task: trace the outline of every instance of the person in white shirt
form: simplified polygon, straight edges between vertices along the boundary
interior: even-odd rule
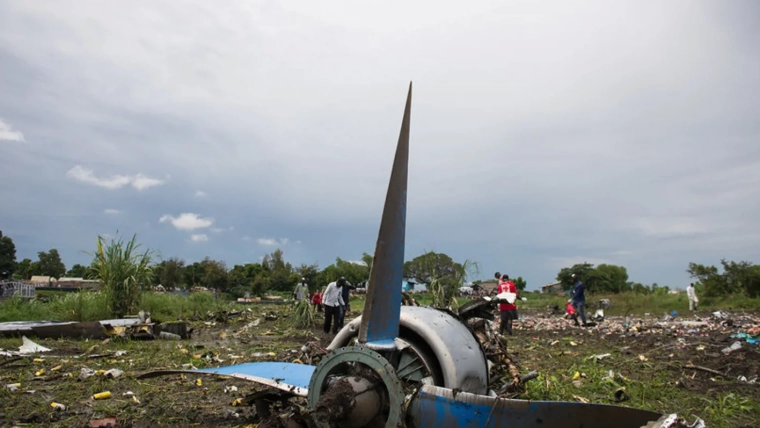
[[[325,290],[322,301],[325,311],[324,334],[330,333],[332,325],[332,333],[337,335],[337,330],[339,326],[339,319],[341,312],[341,307],[345,304],[342,297],[342,290],[337,286],[337,282],[334,281],[329,284]]]
[[[297,301],[304,300],[308,299],[308,286],[306,283],[306,279],[302,278],[301,282],[298,283],[293,293],[293,299]]]
[[[686,290],[687,291],[687,295],[689,302],[689,307],[690,311],[694,312],[698,307],[698,299],[695,292],[694,284],[690,283]]]

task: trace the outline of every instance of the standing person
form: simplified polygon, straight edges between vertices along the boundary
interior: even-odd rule
[[[694,284],[690,283],[686,290],[687,291],[687,295],[689,302],[689,309],[692,313],[693,312],[698,309],[698,299],[695,292]]]
[[[572,279],[574,282],[573,292],[573,296],[571,300],[573,306],[581,318],[583,327],[586,327],[587,325],[585,310],[585,288],[584,286],[576,274],[572,274]],[[577,316],[574,320],[576,326],[579,326]]]
[[[340,313],[338,329],[342,329],[344,326],[345,317],[346,313],[350,311],[350,290],[356,288],[343,277],[338,280],[338,286],[341,290],[342,298],[344,303],[341,307],[341,313]]]
[[[308,298],[308,286],[305,278],[302,278],[300,282],[296,286],[295,291],[294,289],[293,296],[294,300],[299,301],[304,300]]]
[[[312,297],[312,303],[317,311],[318,312],[322,312],[322,297],[324,290],[320,291],[321,290],[316,290]]]
[[[325,311],[324,334],[330,333],[332,325],[332,333],[336,334],[338,330],[339,319],[341,308],[344,303],[342,297],[342,290],[338,287],[336,282],[331,282],[327,287],[322,298],[322,302]]]
[[[500,310],[500,334],[504,335],[504,330],[506,329],[508,335],[512,336],[513,332],[512,328],[514,320],[518,319],[516,302],[517,298],[515,296],[515,303],[501,303],[499,308]],[[505,274],[501,276],[501,281],[498,286],[498,294],[507,292],[517,294],[517,290],[515,284],[509,280],[509,275]]]

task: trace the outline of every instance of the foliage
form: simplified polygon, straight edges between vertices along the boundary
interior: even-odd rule
[[[430,284],[432,280],[439,278],[454,278],[461,269],[461,265],[454,262],[451,257],[443,253],[437,253],[433,251],[429,251],[409,261],[405,262],[404,267],[404,275],[408,278],[415,279],[424,284]]]
[[[627,269],[621,266],[606,264],[601,264],[595,267],[591,264],[587,263],[581,263],[568,268],[562,268],[557,276],[557,280],[561,282],[564,290],[571,290],[574,284],[571,275],[576,274],[589,292],[603,292],[618,293],[630,290],[631,286],[628,282],[628,276]]]
[[[430,251],[410,261],[405,263],[405,277],[416,279],[427,284],[428,289],[432,295],[432,306],[437,307],[456,307],[458,303],[455,297],[460,287],[464,286],[469,276],[479,273],[479,266],[474,261],[466,260],[462,264],[456,263],[446,254]]]
[[[81,278],[89,278],[92,273],[88,267],[80,264],[75,264],[65,273],[66,277]]]
[[[102,282],[104,291],[107,295],[109,307],[113,316],[120,317],[137,312],[140,299],[141,287],[150,285],[152,272],[151,271],[152,252],[149,248],[139,253],[140,244],[136,244],[136,234],[130,241],[124,242],[121,238],[111,239],[109,243],[102,237],[98,236],[97,249],[94,253],[90,253],[93,257],[91,268],[95,277]]]
[[[30,279],[32,275],[32,264],[33,264],[32,260],[28,258],[25,258],[21,261],[16,263],[15,271],[13,277],[17,279]]]
[[[527,281],[520,277],[515,278],[513,281],[518,291],[524,291],[527,286]]]
[[[11,278],[16,268],[16,249],[13,240],[7,236],[3,236],[2,231],[0,231],[0,279],[5,278]]]
[[[755,265],[749,262],[744,261],[740,262],[727,261],[722,258],[721,263],[723,270],[722,274],[716,266],[706,266],[694,263],[690,263],[687,271],[692,278],[696,278],[699,282],[697,289],[698,293],[704,290],[705,295],[709,297],[714,297],[725,296],[733,294],[744,294],[750,297],[756,297],[760,296],[760,265]]]
[[[47,252],[44,251],[38,252],[38,261],[32,263],[30,269],[32,275],[39,275],[57,278],[64,276],[66,272],[66,268],[57,249],[51,249]]]
[[[348,282],[352,284],[356,284],[368,280],[370,270],[366,264],[362,264],[355,262],[343,260],[341,258],[337,258],[334,264],[328,266],[317,275],[317,285],[323,287],[341,277],[345,277]]]
[[[314,307],[310,304],[308,300],[298,300],[295,304],[293,316],[292,320],[295,327],[300,328],[310,328],[316,323],[316,315]]]

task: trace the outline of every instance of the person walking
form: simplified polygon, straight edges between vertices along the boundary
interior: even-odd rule
[[[295,301],[299,301],[308,299],[308,286],[304,277],[300,280],[302,281],[297,284],[293,293],[293,298]]]
[[[508,335],[513,336],[513,321],[518,319],[516,302],[517,300],[517,290],[515,284],[509,280],[509,275],[505,274],[501,276],[501,280],[498,286],[498,294],[505,293],[511,293],[515,294],[515,303],[501,303],[499,307],[500,311],[500,334],[504,334],[505,328]]]
[[[585,287],[579,278],[576,274],[572,274],[572,279],[574,282],[573,292],[573,296],[571,302],[576,311],[578,316],[581,318],[583,327],[587,327],[587,323],[585,311]],[[574,319],[576,326],[580,326],[576,315]]]
[[[689,309],[692,313],[698,309],[698,299],[695,292],[694,284],[690,283],[686,290],[687,291],[687,295],[689,302]]]
[[[337,282],[331,282],[327,287],[322,298],[322,302],[325,313],[324,332],[325,334],[330,333],[332,326],[332,333],[337,335],[341,308],[344,304],[342,296],[342,290],[337,286]]]

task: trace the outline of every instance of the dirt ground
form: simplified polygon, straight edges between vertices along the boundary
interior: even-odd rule
[[[87,427],[93,421],[114,417],[120,427],[144,427],[168,424],[183,426],[254,426],[257,422],[251,407],[233,405],[236,400],[258,390],[251,382],[227,378],[174,375],[137,381],[137,375],[153,370],[213,367],[253,361],[292,361],[299,357],[301,345],[311,341],[324,349],[332,338],[322,334],[318,325],[310,332],[291,328],[286,308],[257,308],[247,316],[227,323],[195,322],[193,339],[178,341],[134,341],[34,340],[52,352],[19,359],[0,358],[0,426]],[[514,337],[509,340],[509,350],[523,373],[533,370],[540,372],[539,378],[530,382],[522,399],[579,401],[615,404],[615,391],[624,387],[627,399],[618,404],[705,419],[709,427],[760,427],[760,382],[751,383],[760,373],[760,346],[743,342],[741,348],[726,355],[720,351],[739,339],[729,337],[734,328],[712,323],[709,328],[639,328],[634,331],[619,324],[632,320],[611,320],[597,328],[580,329],[560,320],[548,320],[527,314],[523,322],[517,323]],[[98,370],[121,369],[124,373],[114,380],[98,374],[82,379],[80,375],[83,368]],[[0,348],[13,351],[21,345],[21,338],[0,339]],[[267,321],[263,315],[267,311],[279,312],[279,319]],[[111,398],[94,401],[93,394],[109,391]],[[15,391],[8,390],[4,385],[21,383]],[[66,409],[55,409],[51,403],[61,403]],[[596,359],[592,356],[610,354]]]

